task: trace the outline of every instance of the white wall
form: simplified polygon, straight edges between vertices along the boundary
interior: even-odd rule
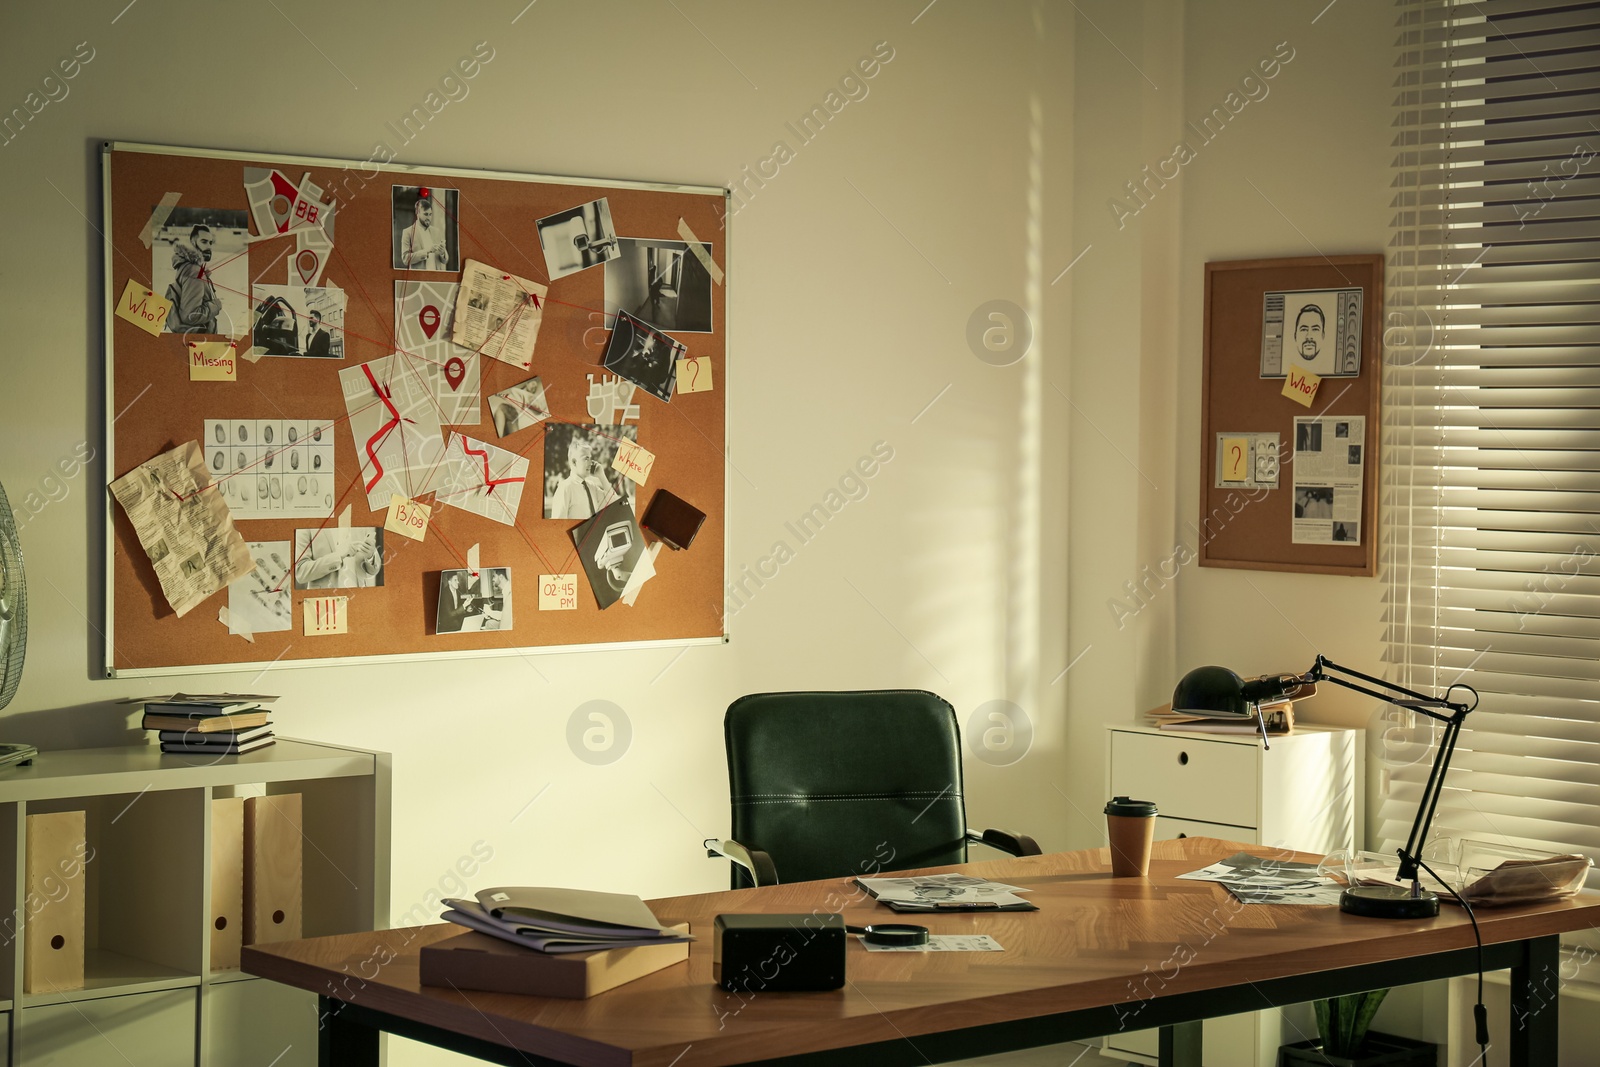
[[[95,57],[0,155],[9,208],[0,302],[8,408],[0,422],[0,481],[20,509],[59,457],[102,440],[97,145],[102,138],[359,159],[480,40],[495,50],[466,99],[449,104],[399,156],[405,162],[727,185],[786,139],[797,154],[733,219],[730,450],[753,485],[731,474],[729,567],[754,562],[878,440],[895,450],[863,500],[852,503],[732,620],[728,646],[384,666],[273,670],[253,684],[280,694],[279,732],[395,753],[393,913],[425,901],[478,839],[494,850],[485,883],[567,883],[661,895],[723,887],[727,871],[696,850],[699,839],[728,828],[721,712],[740,693],[787,688],[922,687],[944,694],[964,719],[988,700],[1015,701],[1037,732],[1029,755],[1008,768],[967,760],[971,821],[1032,831],[1048,849],[1089,843],[1054,789],[1083,762],[1066,756],[1066,685],[1047,685],[1066,664],[1064,520],[1068,479],[1062,397],[1046,383],[1066,384],[1070,286],[1046,284],[1072,257],[1073,25],[1056,5],[867,4],[561,3],[508,3],[343,5],[284,0],[277,5],[115,3],[8,10],[0,40],[0,101],[7,110],[86,39]],[[6,737],[57,747],[145,741],[114,699],[162,688],[244,686],[248,675],[200,675],[153,682],[94,678],[100,612],[96,533],[107,473],[98,463],[24,527],[33,627],[24,684],[0,725]],[[969,314],[993,298],[1028,306],[1038,339],[1029,358],[1008,368],[979,362],[965,340]],[[596,697],[617,702],[632,722],[632,747],[609,767],[582,763],[565,742],[569,714]],[[895,57],[812,143],[800,147],[784,124],[809,110],[882,40]],[[1084,792],[1100,795],[1098,757]]]

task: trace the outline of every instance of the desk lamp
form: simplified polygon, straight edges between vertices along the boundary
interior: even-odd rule
[[[1465,717],[1477,706],[1478,694],[1471,686],[1457,683],[1448,687],[1443,698],[1431,697],[1335,663],[1320,654],[1305,675],[1282,675],[1246,682],[1228,668],[1210,666],[1193,669],[1178,684],[1173,697],[1173,710],[1193,711],[1217,717],[1250,717],[1252,708],[1266,738],[1259,704],[1291,696],[1303,686],[1327,681],[1446,724],[1406,845],[1396,850],[1400,859],[1398,878],[1411,886],[1350,886],[1341,893],[1340,911],[1377,918],[1427,918],[1439,914],[1439,896],[1421,889],[1418,875],[1424,843],[1442,791],[1444,780]],[[1457,689],[1470,695],[1470,701],[1449,699]]]

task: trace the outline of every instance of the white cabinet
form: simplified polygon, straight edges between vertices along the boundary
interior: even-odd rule
[[[1157,840],[1204,836],[1320,854],[1353,846],[1360,821],[1364,735],[1361,730],[1299,725],[1291,734],[1271,736],[1268,751],[1258,736],[1170,731],[1141,726],[1109,726],[1107,750],[1108,795],[1153,801],[1158,808]],[[1209,1020],[1204,1025],[1204,1067],[1274,1067],[1279,1044],[1304,1036],[1294,1031],[1283,1035],[1280,1011],[1262,1011]],[[1145,1029],[1105,1037],[1106,1054],[1143,1063],[1156,1064],[1157,1031]]]
[[[155,744],[40,753],[32,765],[0,770],[0,909],[12,919],[0,932],[0,1063],[30,1067],[97,1067],[126,1061],[144,1067],[314,1064],[317,1044],[316,997],[235,971],[210,969],[213,799],[293,792],[302,796],[304,937],[385,927],[389,916],[390,771],[388,754],[279,738],[272,746],[236,758],[163,755]],[[82,865],[84,980],[81,988],[26,992],[23,956],[30,942],[29,919],[50,905],[45,897],[30,897],[24,884],[30,815],[83,810],[87,848]]]

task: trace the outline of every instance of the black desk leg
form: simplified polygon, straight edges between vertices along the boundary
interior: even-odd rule
[[[1559,939],[1556,935],[1524,941],[1525,961],[1511,969],[1510,1063],[1514,1067],[1536,1067],[1556,1063],[1558,1058]]]
[[[376,1029],[352,1020],[344,1009],[349,1006],[336,998],[319,997],[319,1030],[318,1061],[320,1067],[379,1067],[380,1034]]]
[[[1192,1021],[1161,1027],[1159,1031],[1159,1042],[1158,1061],[1161,1067],[1202,1067],[1202,1021]]]

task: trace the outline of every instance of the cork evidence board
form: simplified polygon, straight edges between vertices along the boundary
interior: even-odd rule
[[[1376,572],[1378,459],[1382,356],[1383,256],[1376,254],[1206,263],[1199,548],[1201,566],[1372,576]]]
[[[103,147],[105,266],[106,451],[112,482],[157,456],[194,441],[209,484],[193,495],[217,494],[249,552],[251,572],[179,614],[161,583],[169,579],[119,501],[107,492],[105,669],[109,676],[339,662],[355,657],[419,658],[722,640],[726,488],[727,190],[107,143]],[[663,551],[635,521],[663,489],[705,514],[691,544]]]

